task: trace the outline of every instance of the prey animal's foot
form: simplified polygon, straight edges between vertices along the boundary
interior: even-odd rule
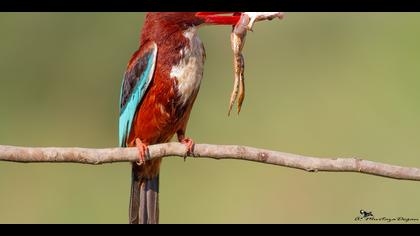
[[[148,154],[148,146],[142,142],[138,137],[135,141],[136,147],[138,148],[139,154],[139,161],[135,162],[139,165],[141,165],[145,163],[146,157],[145,159],[147,152]]]
[[[249,24],[248,22],[247,28],[248,30],[253,31],[253,27],[254,23],[258,21],[269,20],[276,18],[282,19],[284,17],[284,13],[282,12],[245,12],[244,14],[248,16],[250,19]]]

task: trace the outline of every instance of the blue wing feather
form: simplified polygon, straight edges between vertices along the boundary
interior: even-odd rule
[[[157,45],[154,43],[152,43],[152,47],[138,60],[136,65],[134,65],[132,70],[141,70],[137,78],[130,78],[135,80],[135,86],[127,89],[130,90],[128,94],[124,94],[128,87],[130,83],[126,83],[130,75],[132,76],[133,73],[127,73],[131,71],[126,71],[121,87],[120,107],[119,128],[119,147],[126,147],[127,139],[130,133],[133,121],[137,110],[148,88],[153,77],[156,61],[157,49]]]

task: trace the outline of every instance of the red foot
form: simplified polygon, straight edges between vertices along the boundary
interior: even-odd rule
[[[186,146],[187,148],[187,154],[193,154],[194,145],[194,141],[190,138],[185,138],[180,141],[180,142]]]
[[[148,146],[142,142],[138,137],[135,141],[137,147],[139,152],[139,161],[136,163],[139,165],[143,165],[141,164],[145,163],[145,158],[146,154],[148,151]]]

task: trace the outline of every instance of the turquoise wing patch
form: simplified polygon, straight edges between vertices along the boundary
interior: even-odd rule
[[[142,55],[137,58],[135,64],[131,68],[125,72],[121,87],[120,106],[119,129],[119,147],[127,147],[127,138],[129,137],[135,115],[140,104],[153,78],[155,68],[157,53],[157,45],[152,42],[151,48]]]

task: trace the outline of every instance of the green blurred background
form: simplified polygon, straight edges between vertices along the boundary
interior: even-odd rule
[[[206,47],[207,57],[203,83],[189,122],[188,135],[199,143],[238,144],[321,157],[354,157],[407,166],[420,166],[420,27],[420,13],[287,13],[285,20],[256,23],[254,34],[249,32],[244,52],[246,63],[247,95],[241,115],[226,117],[233,78],[232,55],[229,42],[230,26],[201,28],[200,36]],[[138,44],[139,33],[144,19],[144,13],[0,13],[0,144],[30,146],[75,146],[99,148],[117,146],[118,110],[120,84],[126,64]],[[224,161],[165,158],[161,172],[161,223],[353,223],[360,209],[372,211],[376,216],[420,218],[420,183],[349,173],[308,173],[298,170],[241,161]],[[130,170],[128,163],[94,166],[74,164],[23,164],[0,162],[0,223],[127,223]]]

